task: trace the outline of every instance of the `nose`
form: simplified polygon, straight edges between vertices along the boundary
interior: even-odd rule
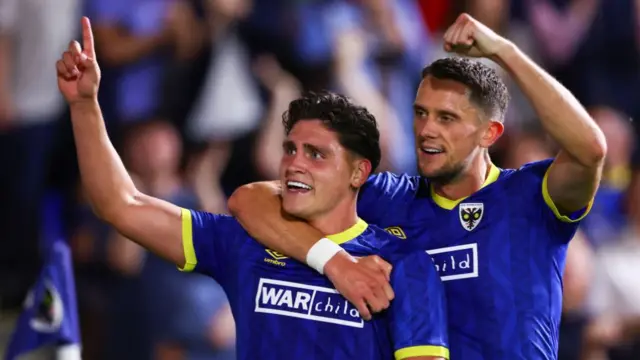
[[[439,129],[437,124],[437,120],[433,116],[429,115],[429,116],[422,118],[418,118],[414,121],[415,131],[416,135],[420,138],[430,139],[437,138],[439,133]]]
[[[285,159],[286,173],[287,175],[304,173],[306,170],[306,160],[304,154],[301,152],[299,152],[294,155],[286,157]]]

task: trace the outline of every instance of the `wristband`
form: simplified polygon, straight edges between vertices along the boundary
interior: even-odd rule
[[[340,246],[327,238],[322,238],[311,247],[307,254],[306,259],[307,264],[321,274],[324,274],[324,267],[329,260],[335,255],[344,249]]]

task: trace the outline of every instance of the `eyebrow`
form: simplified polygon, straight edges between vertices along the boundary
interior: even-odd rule
[[[329,154],[333,152],[327,147],[323,147],[314,145],[307,143],[305,143],[301,146],[307,151],[314,151],[319,152],[323,154]],[[283,148],[288,149],[294,148],[294,150],[297,146],[293,141],[289,140],[285,140],[284,142],[283,140]]]

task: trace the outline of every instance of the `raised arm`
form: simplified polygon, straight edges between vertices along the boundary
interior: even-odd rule
[[[185,258],[182,242],[181,208],[164,201],[145,195],[138,191],[108,137],[97,98],[100,76],[100,70],[96,60],[92,30],[88,18],[82,18],[83,50],[78,42],[73,41],[61,59],[56,64],[59,88],[70,105],[72,124],[82,182],[91,205],[98,216],[115,227],[119,232],[162,257],[180,266],[185,265]]]
[[[229,200],[228,205],[229,210],[238,220],[249,234],[264,245],[269,248],[294,258],[302,262],[307,262],[309,252],[319,241],[325,235],[305,222],[284,215],[281,209],[280,187],[279,182],[260,182],[243,186],[237,189]],[[342,249],[329,259],[322,269],[315,269],[325,273],[340,293],[356,306],[363,318],[370,319],[369,307],[375,312],[385,309],[394,295],[388,282],[391,266],[377,257],[370,257],[359,260],[355,259]]]
[[[524,54],[514,46],[508,46],[504,52],[499,53],[498,60],[518,83],[536,111],[544,129],[560,146],[561,150],[548,171],[546,186],[550,199],[560,215],[567,215],[585,208],[594,197],[600,182],[606,151],[606,142],[602,132],[587,112],[570,91],[539,67]]]
[[[603,134],[592,118],[572,94],[556,80],[537,65],[514,45],[468,15],[464,14],[457,19],[455,24],[445,33],[445,49],[462,53],[466,55],[486,57],[495,61],[508,71],[519,85],[534,107],[545,130],[559,144],[562,149],[551,166],[546,176],[546,192],[545,199],[558,217],[569,215],[588,206],[596,192],[600,181],[606,150],[606,142]]]

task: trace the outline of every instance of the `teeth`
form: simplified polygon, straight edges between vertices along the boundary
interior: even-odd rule
[[[296,181],[288,181],[287,184],[288,187],[295,188],[299,188],[307,190],[311,190],[312,188],[306,184]]]
[[[441,153],[442,151],[442,150],[430,148],[422,148],[423,151],[429,153],[434,154]]]

